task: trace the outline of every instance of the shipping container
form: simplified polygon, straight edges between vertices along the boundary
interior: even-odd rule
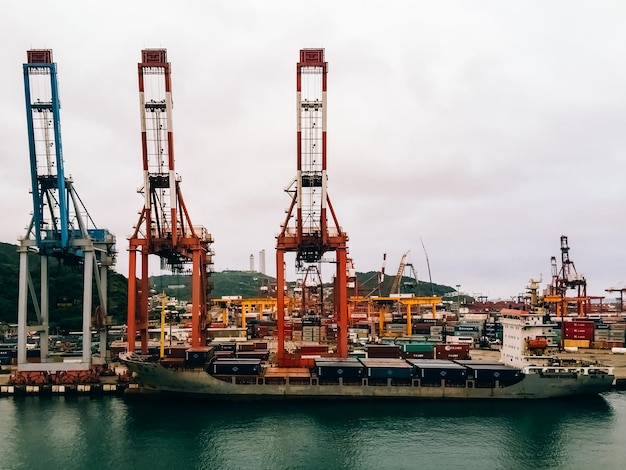
[[[211,365],[212,373],[216,375],[258,375],[261,370],[261,359],[254,359],[218,358],[213,361]]]
[[[564,347],[568,348],[572,347],[581,348],[589,348],[591,341],[588,339],[564,339]]]
[[[401,359],[374,359],[369,358],[365,359],[359,359],[365,368],[365,373],[366,377],[380,379],[384,378],[407,379],[412,378],[413,370],[413,366]]]
[[[298,349],[299,354],[307,355],[320,354],[324,354],[328,353],[328,345],[316,344],[312,344],[308,345],[301,345]]]
[[[187,364],[202,365],[206,364],[213,358],[214,354],[214,348],[209,346],[205,347],[188,348],[185,352],[185,361]]]
[[[468,369],[468,377],[473,378],[478,388],[482,386],[489,387],[495,385],[495,381],[499,381],[500,385],[511,385],[520,381],[524,378],[520,369],[512,367],[499,363],[490,363],[482,361],[476,361],[468,360],[466,361],[454,361],[457,363],[464,366]]]
[[[479,326],[477,325],[464,324],[460,324],[455,326],[454,327],[454,331],[457,332],[478,332],[479,330]]]
[[[331,378],[329,379],[344,378],[353,379],[363,377],[363,366],[358,358],[348,358],[341,360],[337,358],[315,358],[315,367],[317,374],[320,378]]]
[[[235,342],[222,342],[224,343],[219,343],[215,345],[216,349],[222,350],[225,351],[236,351],[237,343]]]
[[[401,358],[406,359],[412,358],[415,359],[434,359],[435,355],[434,350],[430,350],[432,351],[418,352],[409,352],[401,351]]]
[[[412,323],[412,332],[415,334],[430,334],[432,328],[436,328],[437,327],[433,327],[431,324],[425,323]]]
[[[470,344],[436,344],[435,347],[435,358],[444,360],[449,359],[469,359],[470,349]]]
[[[233,351],[228,351],[218,350],[214,352],[214,357],[217,358],[234,358],[235,352]]]
[[[403,351],[408,352],[433,352],[435,345],[434,343],[425,342],[423,343],[411,343],[402,345]]]
[[[400,358],[400,347],[397,345],[375,345],[368,344],[366,347],[367,354],[369,358]]]
[[[461,385],[465,383],[467,375],[467,369],[462,365],[446,360],[430,360],[408,359],[406,361],[414,367],[414,377],[421,379],[421,386],[428,385],[440,386],[443,379],[448,385]]]
[[[238,351],[234,357],[241,358],[254,358],[259,359],[266,362],[269,358],[269,350],[253,350],[251,351]]]
[[[166,357],[176,358],[180,358],[184,359],[186,356],[186,351],[189,349],[188,346],[168,346],[164,348],[164,352]]]

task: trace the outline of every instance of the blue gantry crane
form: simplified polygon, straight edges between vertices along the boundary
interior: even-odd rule
[[[89,369],[92,365],[91,338],[92,328],[100,331],[100,361],[106,358],[107,271],[115,262],[115,237],[108,230],[97,227],[75,190],[72,179],[65,176],[61,137],[59,89],[57,82],[57,67],[52,58],[52,49],[27,50],[27,62],[23,66],[31,177],[33,213],[25,236],[21,238],[18,250],[20,257],[18,315],[18,371],[76,371]],[[49,299],[48,264],[51,258],[68,265],[81,266],[83,271],[82,324],[82,353],[79,361],[71,362],[52,361],[49,356],[50,303]],[[27,361],[27,344],[29,336],[40,337],[40,361]],[[40,261],[40,280],[38,293],[30,273],[29,255],[37,254]],[[93,284],[95,283],[98,304],[94,306]]]

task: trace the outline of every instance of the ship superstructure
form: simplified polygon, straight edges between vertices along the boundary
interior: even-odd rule
[[[550,320],[550,315],[546,312],[528,313],[520,311],[520,313],[510,313],[499,316],[499,321],[502,325],[504,341],[501,350],[501,363],[521,368],[531,365],[548,365],[554,361],[554,356],[545,353],[552,348],[558,347],[558,337],[556,333],[557,324]]]

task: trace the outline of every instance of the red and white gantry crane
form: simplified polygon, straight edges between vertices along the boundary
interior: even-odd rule
[[[161,264],[168,266],[175,272],[181,272],[186,265],[191,265],[192,317],[191,347],[205,346],[206,342],[206,319],[209,297],[209,278],[212,267],[212,238],[204,226],[193,226],[182,195],[180,177],[175,173],[172,116],[171,64],[167,62],[166,49],[144,49],[142,53],[142,59],[138,66],[143,166],[144,181],[142,191],[144,202],[135,230],[129,241],[128,332],[128,351],[134,352],[137,332],[140,340],[142,354],[148,354],[148,304],[150,293],[148,263],[149,255],[157,255],[161,260]],[[137,279],[136,267],[138,254],[141,260],[141,271]]]
[[[297,177],[286,190],[292,198],[285,220],[277,237],[276,259],[277,267],[278,357],[279,363],[284,363],[286,355],[284,346],[285,276],[284,257],[286,252],[296,252],[296,269],[303,271],[308,265],[320,263],[324,254],[328,252],[335,252],[336,274],[334,284],[335,316],[338,325],[337,348],[339,357],[347,357],[348,304],[347,299],[347,234],[341,229],[327,193],[327,74],[328,64],[324,60],[324,49],[302,49],[297,67],[296,83],[297,105]]]

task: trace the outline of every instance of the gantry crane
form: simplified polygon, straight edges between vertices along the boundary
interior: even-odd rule
[[[284,365],[286,356],[284,346],[285,270],[284,257],[286,252],[296,252],[296,269],[305,270],[307,265],[319,263],[326,252],[336,252],[336,274],[334,284],[335,315],[338,326],[337,352],[340,357],[347,357],[347,328],[348,324],[347,285],[347,235],[340,227],[327,192],[327,130],[326,126],[327,106],[327,64],[324,60],[324,49],[302,49],[296,71],[297,120],[297,177],[286,190],[291,196],[291,203],[277,239],[276,258],[277,273],[278,361]],[[330,212],[331,220],[327,219]]]
[[[73,180],[65,176],[61,136],[59,91],[57,80],[57,64],[53,62],[52,49],[34,49],[27,51],[27,63],[23,64],[24,81],[31,175],[33,214],[25,236],[21,238],[18,250],[20,257],[18,312],[18,371],[73,371],[87,370],[92,366],[91,347],[91,332],[93,327],[100,331],[100,360],[104,361],[106,354],[107,271],[115,262],[115,238],[107,229],[97,228],[74,188]],[[81,266],[83,270],[82,323],[82,353],[78,362],[53,362],[48,360],[48,349],[50,318],[48,268],[51,257],[67,265]],[[29,334],[38,334],[40,338],[40,363],[28,363],[26,357],[26,343]],[[40,267],[40,292],[37,293],[30,272],[29,257],[32,253],[39,255]],[[93,306],[93,287],[95,279],[96,295],[99,305]],[[36,318],[28,318],[29,307]]]
[[[162,266],[168,266],[173,272],[180,272],[191,264],[192,308],[192,346],[197,347],[206,345],[206,328],[209,293],[209,281],[212,265],[212,238],[204,226],[193,226],[184,202],[180,185],[182,179],[175,173],[172,116],[171,67],[166,55],[166,49],[144,49],[142,53],[142,60],[138,65],[143,166],[144,180],[143,187],[140,191],[144,197],[144,204],[140,212],[139,220],[129,241],[128,318],[128,351],[135,352],[136,333],[139,333],[142,354],[148,354],[148,302],[150,294],[148,265],[149,255],[160,256]],[[141,260],[140,277],[136,277],[137,254]]]
[[[584,317],[588,313],[590,306],[590,298],[587,294],[587,283],[585,277],[577,273],[574,263],[570,260],[569,255],[568,237],[564,235],[560,237],[561,247],[561,267],[559,271],[557,264],[556,257],[551,257],[551,283],[549,287],[549,294],[543,297],[543,302],[556,304],[556,316],[567,316],[568,302],[575,302],[577,306],[577,312],[579,317]],[[567,292],[571,289],[577,290],[574,297],[568,297]]]
[[[562,264],[559,279],[559,287],[558,292],[565,296],[568,289],[576,290],[575,300],[577,305],[578,316],[582,317],[585,316],[588,310],[589,299],[587,296],[587,283],[585,277],[577,273],[574,262],[570,260],[569,255],[568,237],[564,235],[560,237],[561,247],[561,252]],[[561,313],[566,314],[566,303]]]
[[[624,310],[623,295],[625,291],[626,293],[626,287],[612,287],[604,290],[611,293],[615,292],[619,292],[620,297],[620,312],[623,312]]]
[[[558,291],[560,287],[559,282],[559,268],[556,262],[556,256],[550,256],[550,286],[549,290],[550,295],[559,295]]]

